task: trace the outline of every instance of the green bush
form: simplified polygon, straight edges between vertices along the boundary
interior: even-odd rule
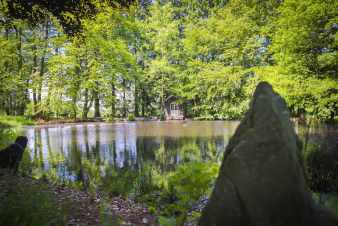
[[[135,121],[135,116],[132,114],[128,114],[127,120],[130,121]]]
[[[203,162],[191,162],[179,166],[176,171],[169,176],[168,186],[170,191],[176,195],[182,205],[189,208],[193,203],[197,201],[203,196],[208,194],[218,173],[218,164],[210,162],[205,163]]]
[[[164,215],[175,216],[176,218],[176,225],[183,225],[187,218],[187,213],[190,208],[201,198],[209,194],[213,186],[213,184],[218,174],[218,164],[210,162],[190,162],[179,166],[174,172],[169,175],[168,182],[168,193],[169,199],[174,200],[174,202],[170,203],[163,211]]]
[[[14,128],[3,127],[1,128],[0,126],[0,150],[6,147],[12,143],[15,139],[17,135],[17,130]]]

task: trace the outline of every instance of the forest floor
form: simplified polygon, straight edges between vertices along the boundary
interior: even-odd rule
[[[103,198],[98,194],[94,194],[87,192],[62,186],[51,184],[44,180],[39,180],[24,176],[13,176],[4,171],[0,171],[0,201],[6,206],[0,206],[0,214],[9,218],[18,217],[19,214],[24,215],[24,217],[29,218],[34,215],[45,215],[51,212],[55,215],[59,211],[64,219],[65,224],[71,226],[80,226],[88,225],[92,226],[99,225],[117,225],[122,226],[141,225],[158,225],[156,218],[153,214],[149,213],[148,209],[144,206],[135,202],[118,197],[114,197],[108,200]],[[46,205],[46,200],[41,200],[48,198],[48,202]],[[40,194],[48,194],[47,197]],[[27,211],[31,211],[31,214],[27,214]],[[25,220],[32,221],[30,218]],[[22,210],[24,208],[27,210]]]

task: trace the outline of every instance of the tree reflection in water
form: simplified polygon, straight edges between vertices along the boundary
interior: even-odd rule
[[[214,121],[210,122],[200,121],[182,122],[133,122],[109,124],[105,123],[69,124],[48,126],[26,127],[24,132],[29,138],[28,146],[30,158],[25,158],[25,169],[30,167],[32,176],[39,178],[45,177],[54,182],[60,183],[91,191],[100,191],[110,195],[120,195],[134,197],[152,195],[157,192],[170,191],[169,177],[176,173],[177,166],[184,165],[189,166],[189,163],[194,163],[204,162],[219,163],[226,145],[237,127],[238,122]],[[304,150],[305,159],[310,151],[315,147],[319,150],[320,144],[326,139],[324,135],[328,133],[337,132],[337,128],[329,128],[317,124],[309,129],[299,126],[295,127],[308,150]],[[175,199],[169,193],[169,198]],[[191,169],[197,166],[191,165]],[[322,200],[321,194],[318,200]],[[331,142],[328,146],[336,143]]]
[[[112,124],[98,123],[63,125],[32,127],[28,127],[24,130],[29,139],[29,144],[32,172],[36,177],[44,176],[53,181],[66,184],[84,189],[95,190],[99,189],[115,195],[119,194],[126,195],[142,193],[159,185],[157,179],[163,179],[167,173],[174,171],[178,165],[192,161],[197,162],[210,161],[219,162],[229,139],[237,126],[238,122],[136,122],[134,123],[116,123]]]

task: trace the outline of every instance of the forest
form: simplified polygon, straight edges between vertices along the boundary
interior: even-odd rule
[[[132,2],[127,7],[103,1],[86,1],[91,3],[72,11],[56,12],[34,5],[28,11],[13,1],[1,1],[0,44],[1,48],[0,67],[0,98],[2,114],[48,120],[58,118],[85,119],[94,117],[107,119],[145,117],[164,118],[164,109],[167,101],[173,97],[181,105],[186,118],[201,119],[240,119],[248,107],[249,98],[259,81],[268,81],[286,100],[293,117],[311,116],[322,121],[336,120],[338,110],[337,43],[337,2],[333,0],[306,0],[228,1],[224,0],[210,1],[193,0],[149,1]]]
[[[212,225],[267,226],[334,226],[338,225],[338,24],[338,0],[70,0],[0,0],[0,226],[112,226],[208,226]]]

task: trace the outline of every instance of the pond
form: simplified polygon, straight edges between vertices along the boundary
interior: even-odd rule
[[[42,175],[59,182],[78,186],[84,189],[94,189],[106,184],[106,188],[117,194],[133,192],[142,187],[151,185],[141,184],[153,181],[152,175],[164,175],[171,171],[175,170],[176,166],[185,162],[194,161],[208,161],[219,162],[226,145],[239,123],[235,121],[174,121],[166,122],[150,121],[145,122],[97,123],[75,124],[64,124],[45,126],[25,127],[24,132],[29,139],[28,148],[30,155],[32,174],[38,177]],[[112,187],[112,183],[117,184]]]
[[[86,190],[99,192],[113,196],[121,195],[130,198],[141,198],[152,201],[156,207],[162,202],[167,204],[175,201],[169,193],[168,178],[183,179],[178,177],[172,177],[178,167],[192,162],[205,163],[208,167],[214,163],[217,167],[222,159],[222,155],[231,137],[240,123],[236,121],[171,121],[167,122],[149,121],[145,122],[88,123],[76,124],[63,124],[43,126],[25,127],[23,131],[28,137],[28,151],[21,166],[27,172],[34,177],[39,178],[44,177],[51,181],[64,184]],[[333,130],[335,138],[337,134],[337,128],[329,128],[321,125],[310,129],[309,137],[302,135],[306,132],[306,128],[297,126],[296,130],[303,141],[307,139],[308,147],[313,148],[315,144],[320,144]],[[194,166],[191,166],[193,175],[199,179],[210,176]],[[189,180],[189,168],[185,168],[179,173],[186,174],[184,180]],[[334,203],[330,202],[330,208],[338,208],[336,196],[334,196]],[[166,196],[165,200],[159,201],[159,196]],[[188,194],[190,200],[191,199],[194,194]],[[200,196],[197,192],[196,200]],[[216,177],[217,172],[212,176]]]

